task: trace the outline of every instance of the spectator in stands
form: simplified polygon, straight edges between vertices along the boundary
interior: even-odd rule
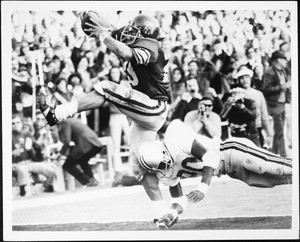
[[[230,88],[224,75],[224,74],[221,73],[217,71],[215,65],[211,62],[205,62],[203,63],[202,72],[203,72],[210,74],[208,75],[210,82],[210,87],[214,89],[216,92],[218,96],[222,97],[224,94],[229,92]]]
[[[77,72],[78,66],[81,59],[84,55],[85,55],[86,51],[90,51],[91,50],[91,46],[89,42],[85,39],[85,36],[79,35],[76,38],[74,45],[74,48],[72,49],[71,58],[72,61],[76,72]]]
[[[247,63],[245,64],[247,67],[247,68],[252,70],[254,66],[260,63],[259,57],[257,55],[253,47],[251,46],[249,46],[246,50]]]
[[[199,77],[200,78],[198,84],[199,82],[199,93],[204,97],[205,95],[209,96],[213,98],[213,107],[212,111],[213,111],[218,114],[221,112],[222,108],[222,102],[216,92],[211,86],[210,88],[210,80],[209,78],[210,76],[208,72],[202,72]]]
[[[190,126],[193,130],[199,134],[204,135],[210,138],[212,138],[216,136],[221,139],[222,130],[221,129],[221,120],[220,116],[216,113],[212,111],[213,107],[214,99],[209,95],[206,96],[202,96],[204,97],[199,101],[198,108],[197,110],[194,110],[187,113],[184,119],[184,123],[185,123]]]
[[[59,77],[55,83],[56,90],[53,95],[54,95],[55,101],[55,102],[57,105],[65,103],[70,101],[72,97],[72,93],[67,89],[67,79],[63,77]]]
[[[78,64],[78,66],[76,70],[81,76],[82,78],[82,80],[81,84],[85,92],[90,92],[92,88],[91,76],[89,71],[88,70],[89,66],[89,62],[86,56],[82,56]]]
[[[264,147],[269,148],[271,144],[271,140],[273,136],[271,128],[269,121],[269,116],[267,108],[266,101],[262,92],[251,87],[251,78],[253,75],[253,71],[249,69],[246,69],[239,71],[236,76],[236,78],[241,85],[245,90],[245,97],[254,100],[256,104],[257,109],[256,110],[256,114],[257,114],[255,122],[257,130],[259,135],[260,141],[260,147]]]
[[[187,92],[182,95],[182,98],[178,103],[175,108],[173,114],[172,112],[171,120],[177,119],[177,118],[183,121],[186,114],[190,111],[195,110],[198,108],[198,104],[200,100],[202,97],[199,92],[199,86],[197,81],[195,77],[193,76],[189,76],[186,81],[186,86]]]
[[[184,49],[182,45],[180,45],[176,46],[178,45],[174,46],[171,50],[170,63],[171,68],[180,67],[182,67],[182,56],[184,52]]]
[[[184,70],[180,67],[177,67],[172,70],[171,75],[170,81],[171,85],[171,96],[172,98],[170,108],[170,114],[171,114],[178,103],[180,101],[182,96],[185,91],[186,93],[186,85],[185,74]]]
[[[220,115],[222,120],[228,120],[230,129],[231,136],[236,137],[244,137],[249,139],[253,141],[256,145],[260,146],[259,138],[255,123],[257,113],[255,101],[251,99],[245,97],[245,89],[238,87],[231,90],[231,94],[228,98],[224,104],[223,110]]]
[[[24,118],[22,119],[23,123],[22,121],[23,125],[23,131],[26,133],[31,134],[29,135],[34,136],[34,131],[35,133],[34,128],[32,118],[31,118],[27,117],[29,118]]]
[[[81,97],[85,95],[86,93],[83,87],[82,82],[82,77],[80,73],[76,72],[74,73],[73,73],[69,76],[67,81],[68,83],[67,87],[68,91],[68,92],[72,93],[71,101],[72,100],[77,100]],[[72,117],[76,118],[80,118],[81,121],[85,124],[89,123],[88,122],[87,117],[91,112],[90,111],[87,111],[83,112],[79,113],[81,114],[76,114]]]
[[[37,156],[37,152],[39,151],[40,147],[37,148],[38,145],[30,134],[23,131],[23,124],[20,116],[16,114],[12,116],[12,167],[13,175],[17,177],[17,182],[20,188],[20,196],[25,196],[27,191],[30,194],[29,186],[31,185],[30,176],[32,174],[42,175],[46,177],[46,181],[44,183],[44,192],[53,192],[53,181],[55,174],[55,168],[53,164],[49,163],[44,160],[39,160]],[[27,189],[24,188],[27,186]]]
[[[51,82],[55,83],[58,78],[60,77],[65,66],[64,62],[61,60],[60,59],[58,56],[54,55],[51,61],[48,66],[48,72],[46,74],[46,79],[45,81],[46,83]]]
[[[216,71],[223,75],[227,74],[228,72],[228,68],[230,67],[231,57],[225,52],[226,46],[223,39],[219,38],[217,38],[212,44],[213,55],[211,59],[211,61],[214,65],[216,69]]]
[[[188,64],[188,70],[186,76],[193,76],[197,78],[199,74],[199,68],[198,61],[196,60],[191,60]]]
[[[46,126],[46,122],[41,113],[39,109],[36,113],[36,119],[33,124],[34,130],[34,132],[33,136],[34,140],[33,145],[36,151],[35,160],[40,161],[46,160],[47,158],[45,152],[46,147],[49,145],[54,143],[53,139],[49,126]]]
[[[261,91],[263,88],[263,83],[262,79],[264,71],[264,68],[262,64],[258,63],[259,64],[255,64],[252,68],[253,72],[252,83],[251,85],[253,88]]]
[[[288,78],[285,70],[287,63],[285,55],[281,52],[277,50],[272,53],[271,60],[271,67],[265,71],[263,77],[264,87],[262,91],[267,101],[268,113],[272,116],[274,124],[274,133],[272,150],[275,154],[279,154],[283,157],[287,156],[284,133],[285,111],[285,103],[289,103],[291,98],[291,82]]]
[[[291,103],[287,103],[285,104],[286,116],[286,135],[288,143],[288,147],[291,148],[292,148],[292,122],[291,117],[292,119],[292,114]],[[287,74],[288,79],[291,80],[291,59],[290,46],[289,42],[284,41],[284,42],[279,45],[279,50],[283,52],[287,59],[287,65],[285,69]]]
[[[79,120],[73,118],[69,118],[60,123],[59,128],[59,133],[60,139],[63,144],[63,146],[60,152],[62,157],[65,161],[62,168],[73,176],[83,185],[89,186],[98,186],[98,181],[94,177],[94,175],[90,165],[88,163],[90,159],[100,152],[103,146],[98,139],[97,134]],[[81,169],[77,168],[77,165],[80,165]],[[74,144],[74,146],[71,145],[71,140]]]

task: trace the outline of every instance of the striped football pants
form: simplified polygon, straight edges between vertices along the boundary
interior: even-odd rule
[[[231,138],[222,143],[220,147],[222,162],[224,162],[223,173],[228,174],[230,177],[244,181],[250,186],[263,187],[272,187],[277,185],[288,184],[292,184],[292,159],[281,157],[262,148],[258,147],[252,142],[245,138]]]
[[[168,110],[166,101],[155,100],[150,98],[145,94],[136,90],[132,89],[110,81],[102,81],[95,85],[94,87],[97,92],[105,97],[107,101],[113,104],[124,114],[133,121],[130,127],[129,140],[132,162],[133,160],[133,170],[136,177],[141,171],[137,159],[137,152],[140,145],[143,141],[155,140],[157,135],[157,131],[162,127],[166,120]]]

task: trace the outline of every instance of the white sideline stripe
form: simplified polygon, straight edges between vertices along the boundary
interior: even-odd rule
[[[64,204],[81,201],[88,200],[105,198],[131,194],[141,193],[144,192],[144,188],[139,185],[135,185],[137,186],[125,187],[107,188],[105,189],[80,191],[78,192],[63,194],[56,194],[52,196],[32,198],[28,198],[27,200],[16,200],[12,201],[12,209],[14,210],[28,208],[57,205],[60,204]],[[198,184],[202,177],[196,177],[194,178],[190,178],[182,179],[181,182],[182,186],[194,185],[198,185]],[[223,176],[219,178],[214,176],[212,182],[219,182],[231,179],[231,178],[227,176]],[[160,189],[163,190],[168,189],[168,187],[160,183]]]

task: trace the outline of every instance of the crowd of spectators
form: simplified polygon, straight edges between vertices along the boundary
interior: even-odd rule
[[[266,108],[264,96],[270,97],[272,92],[272,83],[269,78],[267,90],[264,83],[265,72],[272,67],[272,53],[278,50],[284,55],[274,59],[285,59],[284,77],[280,78],[279,92],[290,94],[290,85],[283,84],[291,81],[291,59],[290,54],[291,30],[290,12],[286,10],[246,11],[211,10],[207,11],[162,11],[146,12],[158,18],[161,28],[161,35],[165,38],[160,42],[169,59],[170,95],[168,122],[179,117],[183,122],[187,114],[193,111],[187,118],[187,123],[196,128],[197,132],[211,136],[215,134],[223,139],[236,135],[251,138],[258,146],[265,146],[267,138],[273,135],[270,126],[274,126],[274,135],[276,140],[281,139],[273,151],[278,154],[278,146],[282,145],[282,130],[285,117],[280,118],[272,113],[266,118]],[[57,104],[76,99],[91,91],[96,83],[103,80],[122,82],[126,75],[118,58],[97,39],[87,37],[83,32],[80,25],[81,12],[75,11],[18,11],[11,15],[12,36],[12,110],[25,120],[32,120],[35,101],[34,92],[36,77],[41,70],[47,90]],[[121,114],[111,104],[95,110],[84,112],[74,118],[79,118],[100,136],[113,135],[117,154],[121,145],[126,143],[129,120]],[[118,27],[125,25],[133,16],[133,12],[116,11],[105,14],[111,23]],[[45,129],[51,132],[54,143],[59,141],[57,128],[46,126]],[[251,71],[249,85],[240,74],[241,70]],[[268,100],[268,112],[275,110],[276,103]],[[259,101],[251,99],[253,90],[260,92]],[[114,157],[116,170],[120,170],[120,157]],[[287,115],[288,130],[287,134],[291,134],[291,116]],[[291,102],[289,98],[280,100],[280,105],[287,106]],[[38,65],[36,59],[39,50],[42,66]],[[229,130],[220,124],[228,121]],[[291,147],[291,137],[289,137],[287,146]],[[270,116],[280,121],[273,122]],[[280,85],[285,85],[284,89],[280,90]],[[290,105],[285,112],[290,113]],[[278,132],[278,122],[282,123]],[[280,155],[287,156],[284,150]],[[236,98],[237,93],[242,98]],[[286,114],[281,111],[281,116]]]

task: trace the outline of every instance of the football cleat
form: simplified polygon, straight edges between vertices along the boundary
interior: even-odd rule
[[[173,226],[178,221],[178,217],[174,218],[172,214],[167,214],[162,217],[163,218],[158,219],[154,219],[154,222],[159,230],[169,230],[169,228]]]
[[[38,95],[38,100],[39,108],[42,113],[50,126],[53,126],[59,123],[59,122],[55,115],[55,109],[53,104],[49,103],[46,99],[46,94],[45,89],[44,91],[42,87]]]

